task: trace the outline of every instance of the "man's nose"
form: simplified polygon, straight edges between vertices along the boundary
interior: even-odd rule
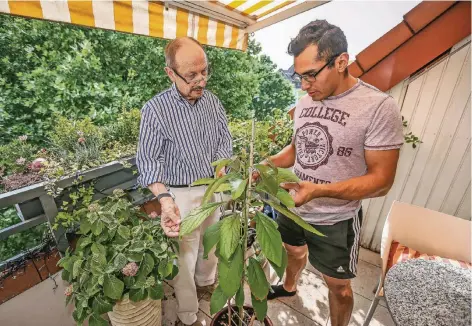
[[[301,81],[301,89],[304,91],[308,90],[310,88],[311,84],[306,81],[302,78]]]

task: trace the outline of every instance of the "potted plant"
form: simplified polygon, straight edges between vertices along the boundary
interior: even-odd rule
[[[212,325],[250,325],[257,319],[267,325],[272,324],[267,315],[267,297],[270,287],[269,283],[260,263],[261,258],[265,257],[281,279],[287,264],[287,256],[276,222],[261,212],[264,202],[293,220],[305,229],[321,235],[318,231],[289,209],[295,206],[290,195],[278,185],[283,182],[299,182],[298,177],[289,170],[277,168],[271,163],[267,165],[253,164],[254,122],[249,156],[243,149],[239,156],[228,159],[223,159],[213,163],[216,172],[226,165],[228,174],[214,179],[200,179],[194,184],[207,184],[208,187],[202,201],[202,205],[190,212],[181,224],[180,237],[190,233],[200,225],[204,219],[221,206],[231,207],[232,211],[218,222],[207,229],[203,237],[204,253],[205,257],[214,248],[219,261],[218,266],[218,285],[211,297],[210,308],[211,315],[217,313],[213,318]],[[250,224],[255,225],[257,249],[249,258],[245,253],[250,229]],[[228,190],[231,194],[230,199],[212,203],[208,202],[214,191]],[[247,281],[251,292],[252,307],[244,306],[244,285]],[[252,183],[252,173],[257,170],[261,176],[258,181]],[[226,303],[228,308],[222,309]]]
[[[73,253],[68,250],[58,264],[63,267],[62,278],[70,283],[65,293],[67,304],[74,300],[75,307],[72,318],[80,325],[88,318],[90,325],[109,325],[102,315],[107,313],[113,325],[159,325],[161,320],[160,300],[164,296],[162,280],[171,279],[178,273],[175,241],[165,236],[156,213],[146,215],[124,198],[125,193],[119,189],[114,191],[112,196],[92,203],[88,207],[75,211],[80,222],[80,238]]]

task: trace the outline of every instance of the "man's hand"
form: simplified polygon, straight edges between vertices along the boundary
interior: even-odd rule
[[[289,182],[280,184],[281,187],[287,190],[292,197],[295,203],[295,206],[298,207],[308,202],[317,197],[316,192],[317,185],[311,182],[305,181],[301,181],[297,183],[293,182]]]
[[[161,226],[168,237],[176,237],[179,235],[180,223],[181,223],[180,216],[180,212],[178,207],[172,198],[165,197],[160,200],[161,208]]]

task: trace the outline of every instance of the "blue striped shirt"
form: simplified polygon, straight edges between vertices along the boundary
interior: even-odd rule
[[[145,104],[141,112],[141,120],[139,140],[136,162],[139,171],[138,182],[142,187],[158,182],[168,185],[188,185],[200,178],[209,177],[214,174],[214,169],[211,165],[212,162],[222,158],[229,158],[232,154],[232,140],[228,127],[224,109],[218,98],[209,91],[204,90],[203,95],[192,106],[179,92],[174,84],[172,87],[155,96]]]

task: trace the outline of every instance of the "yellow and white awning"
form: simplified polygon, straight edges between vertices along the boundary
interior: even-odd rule
[[[209,1],[158,1],[136,0],[34,0],[29,1],[17,0],[0,0],[0,13],[4,13],[26,17],[74,24],[83,26],[99,28],[168,39],[184,36],[192,36],[203,44],[241,50],[246,50],[248,34],[255,31],[320,5],[328,1],[276,0],[258,0],[236,1],[231,0]]]

